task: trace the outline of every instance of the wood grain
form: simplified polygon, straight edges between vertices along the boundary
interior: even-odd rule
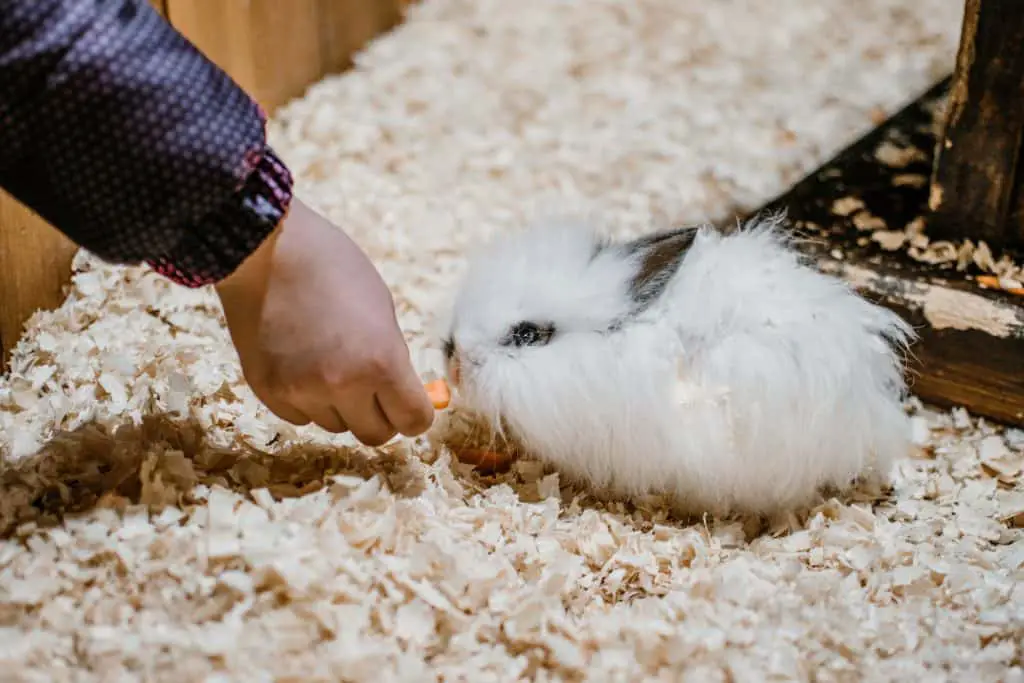
[[[391,28],[401,20],[401,4],[399,0],[288,0],[287,4],[276,0],[165,0],[170,22],[270,112],[302,94],[308,87],[328,74],[343,70],[350,64],[352,54],[375,36]]]
[[[25,322],[39,309],[48,310],[58,307],[64,299],[64,287],[70,279],[72,259],[78,247],[62,234],[6,193],[0,192],[0,355],[5,368],[12,348],[23,333]]]
[[[338,73],[350,67],[353,55],[375,37],[388,31],[401,22],[404,6],[409,3],[405,0],[378,0],[374,3],[363,0],[320,0],[320,27],[321,67],[324,74]]]
[[[930,197],[929,233],[937,238],[984,240],[993,248],[1024,248],[1024,75],[1024,3],[1019,0],[966,0],[963,26],[952,85],[948,114],[938,147]]]
[[[887,267],[885,263],[852,263],[822,255],[818,259],[818,268],[848,281],[864,297],[896,312],[915,328],[919,336],[910,356],[908,381],[912,392],[921,399],[946,408],[965,407],[971,412],[1008,425],[1024,426],[1024,305],[1011,297],[991,298],[949,282],[921,280]]]

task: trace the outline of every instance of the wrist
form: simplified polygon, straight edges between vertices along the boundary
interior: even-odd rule
[[[203,218],[165,255],[147,262],[155,271],[184,286],[199,287],[207,285],[228,286],[227,281],[244,281],[252,267],[259,263],[259,254],[273,248],[272,244],[294,200],[292,195],[293,179],[285,164],[267,147],[242,186],[223,206]]]
[[[221,298],[244,292],[253,292],[262,288],[262,284],[271,266],[272,257],[284,224],[283,219],[240,264],[229,273],[212,284],[214,289]]]

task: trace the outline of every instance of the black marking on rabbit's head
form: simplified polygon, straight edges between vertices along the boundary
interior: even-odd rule
[[[628,292],[634,305],[633,310],[634,315],[646,310],[665,290],[670,280],[674,276],[697,235],[698,229],[693,227],[687,227],[644,236],[621,246],[626,254],[635,259],[638,265],[637,271],[629,283]]]

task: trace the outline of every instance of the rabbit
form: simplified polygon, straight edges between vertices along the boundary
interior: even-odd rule
[[[909,419],[905,409],[904,355],[915,338],[914,329],[897,314],[864,299],[842,281],[816,270],[799,254],[779,215],[738,222],[729,234],[708,225],[667,230],[629,241],[608,239],[588,224],[567,222],[537,225],[492,241],[470,258],[440,336],[448,380],[466,407],[566,477],[621,497],[663,496],[682,514],[775,514],[813,503],[823,490],[845,491],[860,479],[885,485],[893,462],[911,447]]]

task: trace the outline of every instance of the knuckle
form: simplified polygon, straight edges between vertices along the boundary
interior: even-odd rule
[[[336,389],[346,389],[355,385],[375,386],[387,382],[392,370],[394,363],[386,352],[382,350],[373,350],[348,367],[331,367],[324,370],[323,377],[326,384]]]
[[[370,341],[364,344],[359,344],[359,350],[353,355],[339,356],[322,366],[320,372],[323,382],[335,389],[347,389],[355,385],[368,386],[377,386],[394,384],[400,375],[404,363],[408,363],[408,355],[404,346],[400,343],[395,343],[393,336],[386,333],[370,335]]]
[[[368,354],[364,362],[363,371],[368,379],[380,380],[386,377],[390,374],[394,364],[393,354],[385,349],[379,348]]]
[[[288,382],[290,383],[280,385],[276,392],[290,402],[297,403],[302,403],[307,397],[309,393],[309,389],[310,385],[299,382]]]
[[[358,381],[358,378],[354,376],[350,369],[338,364],[333,364],[324,367],[321,372],[321,380],[325,386],[329,387],[336,390],[345,389]]]

